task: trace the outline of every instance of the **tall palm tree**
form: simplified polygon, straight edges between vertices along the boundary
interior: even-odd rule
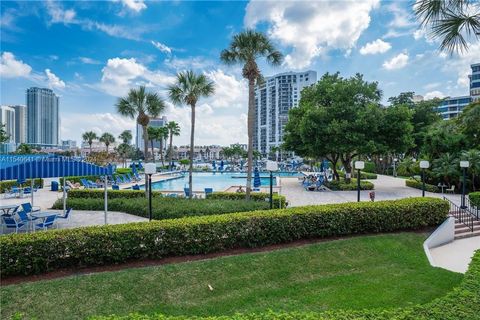
[[[166,140],[167,139],[169,135],[169,131],[167,127],[159,127],[157,132],[158,134],[157,138],[160,144],[160,159],[162,163],[162,166],[164,166],[164,147]]]
[[[150,126],[147,128],[147,132],[148,138],[151,144],[151,149],[152,161],[155,162],[154,151],[154,141],[158,140],[158,127],[154,127]]]
[[[190,106],[191,110],[191,126],[190,147],[189,180],[189,198],[192,199],[193,187],[192,178],[193,168],[194,146],[195,120],[195,108],[198,101],[201,97],[207,97],[214,94],[214,83],[208,80],[205,75],[198,75],[191,71],[181,72],[177,74],[176,82],[168,87],[169,97],[172,102],[176,105],[181,105],[185,104]]]
[[[122,143],[126,144],[130,144],[131,141],[133,137],[132,134],[131,130],[124,130],[118,137],[121,141],[122,139]]]
[[[102,135],[99,139],[99,141],[104,143],[106,147],[106,150],[108,156],[109,149],[109,145],[110,145],[115,142],[115,137],[110,133],[106,132],[102,134]]]
[[[147,160],[148,150],[148,137],[147,128],[151,118],[158,117],[165,109],[165,105],[163,101],[157,93],[152,93],[146,92],[145,86],[141,86],[137,89],[131,89],[126,97],[119,98],[115,106],[116,106],[117,112],[122,115],[136,120],[136,121],[142,128],[144,144],[144,152],[145,160]],[[147,176],[145,173],[145,181],[147,181]]]
[[[169,158],[169,164],[171,167],[171,165],[173,158],[173,136],[179,136],[180,134],[180,127],[178,123],[174,121],[171,121],[167,123],[167,126],[166,126],[169,132],[169,146],[168,150]],[[174,168],[170,168],[171,171]]]
[[[83,141],[88,143],[89,144],[90,154],[92,153],[92,145],[94,140],[98,139],[98,137],[95,132],[91,131],[90,131],[83,133],[82,137]]]
[[[253,139],[255,116],[254,86],[262,80],[262,76],[256,61],[259,58],[264,57],[268,63],[274,66],[280,65],[283,59],[282,53],[277,50],[265,34],[251,30],[247,30],[234,36],[228,49],[223,50],[220,57],[223,62],[229,65],[239,63],[243,64],[242,76],[248,80],[248,93],[249,97],[248,104],[248,167],[247,176],[246,199],[249,200],[251,191],[253,162]]]
[[[429,33],[432,38],[440,40],[440,50],[451,53],[455,52],[468,50],[469,42],[470,38],[478,39],[480,35],[480,15],[478,11],[478,1],[472,0],[417,0],[414,5],[414,12],[421,25],[429,29]]]

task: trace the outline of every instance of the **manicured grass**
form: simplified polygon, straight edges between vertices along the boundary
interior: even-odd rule
[[[157,312],[174,315],[225,315],[237,313],[263,312],[270,309],[277,311],[320,311],[328,309],[352,309],[401,307],[427,302],[446,293],[460,282],[462,275],[429,266],[422,247],[426,234],[404,233],[398,234],[359,237],[267,252],[225,257],[208,260],[71,277],[60,279],[1,287],[1,318],[7,318],[17,311],[24,313],[27,318],[52,319],[81,319],[92,315],[125,314],[136,312],[151,314]]]

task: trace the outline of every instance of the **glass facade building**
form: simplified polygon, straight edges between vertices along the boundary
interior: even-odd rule
[[[284,128],[288,120],[288,113],[291,108],[297,107],[300,100],[301,90],[305,87],[314,84],[317,80],[317,73],[314,71],[306,71],[304,72],[288,72],[275,75],[270,77],[266,77],[264,82],[255,88],[255,114],[254,137],[253,141],[254,149],[258,150],[263,156],[268,156],[272,147],[279,147],[283,142]]]
[[[136,129],[136,147],[141,150],[143,151],[144,150],[143,129],[141,125],[137,124]],[[166,116],[164,116],[160,118],[151,118],[148,126],[155,127],[165,127],[168,121]],[[154,148],[160,148],[160,142],[158,141],[154,141],[154,145],[153,143]],[[149,149],[151,147],[150,140],[148,144]],[[164,143],[163,147],[166,148],[166,144]]]
[[[26,90],[27,118],[27,143],[32,145],[44,147],[59,146],[59,127],[60,123],[59,118],[59,97],[50,89],[33,87]]]

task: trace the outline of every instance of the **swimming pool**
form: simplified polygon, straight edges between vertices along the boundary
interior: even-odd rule
[[[193,191],[204,191],[205,188],[213,188],[214,191],[223,191],[232,186],[240,185],[245,186],[246,184],[246,172],[231,173],[209,172],[193,172]],[[184,187],[188,187],[188,172],[182,177],[169,180],[152,183],[152,190],[177,191],[183,191]],[[269,186],[269,173],[262,173],[260,174],[261,180],[261,186]],[[274,174],[277,176],[297,176],[299,173],[279,172]],[[274,187],[276,184],[276,180],[274,177],[273,182]],[[252,178],[252,185],[253,183],[253,176]]]

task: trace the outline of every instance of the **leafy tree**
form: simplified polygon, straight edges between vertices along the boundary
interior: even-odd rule
[[[157,138],[160,144],[160,158],[163,166],[165,165],[164,162],[164,144],[169,135],[169,131],[167,127],[161,127],[159,129],[158,127],[158,132]]]
[[[124,116],[132,119],[136,119],[137,124],[142,125],[144,145],[144,153],[145,159],[147,159],[148,151],[148,137],[147,128],[151,118],[157,117],[164,111],[165,107],[164,103],[157,93],[152,93],[146,92],[145,86],[141,86],[137,89],[131,89],[126,97],[119,98],[115,106],[118,113]]]
[[[108,156],[109,151],[109,147],[111,144],[115,142],[115,137],[110,133],[106,132],[102,134],[102,135],[99,139],[100,142],[104,143],[106,147],[106,152]]]
[[[133,158],[135,155],[135,149],[130,144],[123,142],[121,144],[117,146],[116,151],[118,155],[122,161],[124,167],[126,167],[126,159],[131,158]]]
[[[171,165],[173,158],[173,153],[174,155],[173,148],[173,136],[179,136],[180,134],[180,127],[178,123],[174,121],[169,121],[171,122],[168,122],[166,127],[167,127],[169,134],[169,146],[168,150],[169,160],[169,165]],[[170,168],[171,170],[174,168]]]
[[[429,158],[434,159],[439,158],[441,155],[446,153],[457,154],[463,150],[467,149],[467,143],[464,135],[458,131],[458,128],[455,121],[439,121],[431,126],[425,136],[425,139],[421,149],[421,153],[428,156]]]
[[[124,144],[130,144],[133,137],[132,134],[131,130],[124,130],[118,137],[122,142]]]
[[[283,55],[278,51],[265,34],[252,30],[247,30],[234,36],[228,48],[222,51],[220,58],[223,62],[229,65],[240,63],[243,64],[242,74],[244,78],[248,80],[248,94],[249,98],[248,103],[248,158],[247,162],[248,168],[247,175],[246,198],[249,201],[252,181],[253,157],[253,140],[255,117],[254,85],[259,83],[262,79],[261,73],[257,63],[258,58],[264,57],[268,63],[274,66],[280,65],[283,59]]]
[[[453,155],[449,153],[444,153],[437,158],[433,160],[432,168],[432,172],[434,176],[441,179],[441,180],[449,185],[460,175],[459,166],[459,162],[457,158]]]
[[[458,125],[459,130],[465,137],[467,141],[469,146],[476,148],[480,148],[480,102],[475,102],[466,107],[456,120]]]
[[[169,97],[172,102],[176,105],[189,105],[191,109],[191,125],[190,148],[189,182],[189,198],[192,199],[193,189],[193,184],[192,180],[193,172],[194,143],[195,125],[195,110],[198,100],[202,97],[207,97],[214,94],[214,83],[208,80],[205,75],[198,75],[191,71],[186,71],[184,72],[180,72],[177,76],[176,82],[168,87]]]
[[[417,0],[414,5],[415,15],[423,27],[427,28],[432,39],[436,40],[440,40],[440,49],[450,53],[468,50],[469,43],[468,41],[470,37],[478,39],[480,35],[480,16],[478,12],[478,1],[472,0]]]
[[[6,132],[4,124],[0,124],[0,143],[4,143],[8,142],[10,137],[9,136]]]
[[[472,190],[476,192],[476,179],[475,179],[480,173],[480,151],[478,150],[472,149],[468,151],[464,151],[461,156],[462,161],[463,160],[468,160],[470,164],[468,170],[471,175]]]
[[[32,152],[32,147],[30,145],[23,143],[17,147],[17,148],[15,152],[17,154],[31,154]]]
[[[392,105],[406,105],[409,107],[414,107],[415,104],[413,100],[415,93],[413,92],[403,92],[402,94],[401,92],[398,96],[394,97],[390,97],[387,101]]]
[[[94,140],[98,139],[98,137],[96,133],[92,131],[88,131],[88,132],[83,133],[82,137],[83,141],[88,143],[90,151],[89,153],[91,154],[92,152],[92,145]]]

